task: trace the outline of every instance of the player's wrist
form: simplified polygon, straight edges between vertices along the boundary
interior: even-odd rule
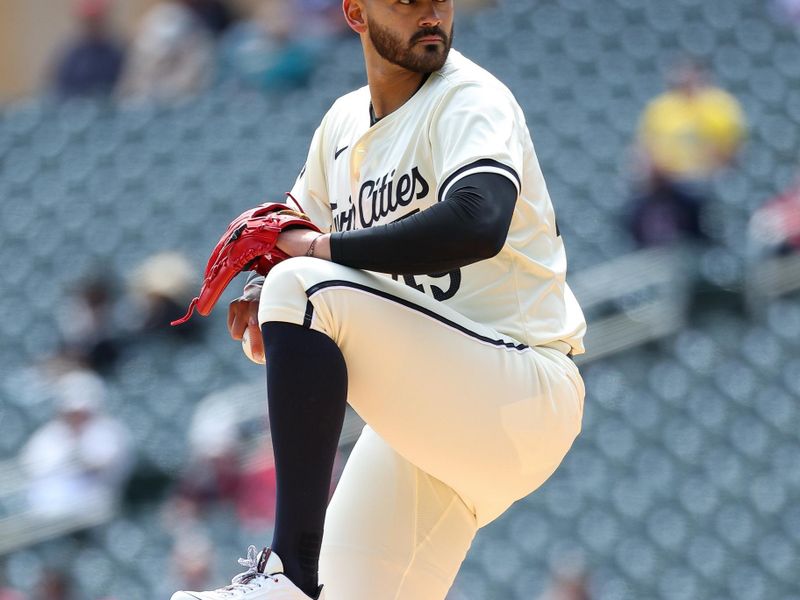
[[[331,259],[330,248],[330,234],[321,234],[312,240],[306,255],[329,261]]]
[[[317,236],[312,239],[305,254],[305,256],[310,257],[314,257],[315,247],[317,242],[321,236]]]

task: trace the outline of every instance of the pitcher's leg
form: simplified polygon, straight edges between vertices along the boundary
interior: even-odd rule
[[[583,388],[576,367],[566,356],[553,349],[529,347],[461,315],[448,306],[391,279],[313,259],[298,258],[277,266],[266,280],[259,313],[260,321],[287,320],[327,334],[341,350],[348,368],[348,402],[383,439],[404,458],[458,492],[474,509],[480,526],[502,513],[514,501],[530,493],[550,476],[565,455],[580,428]]]
[[[477,530],[475,517],[452,489],[420,470],[397,454],[367,426],[350,456],[327,513],[320,566],[320,579],[325,585],[327,600],[444,600]]]
[[[275,528],[271,547],[283,561],[284,573],[309,597],[316,598],[318,582],[317,571],[332,470],[346,407],[347,385],[347,372],[341,352],[330,338],[318,332],[285,322],[272,322],[264,325],[262,329],[268,361],[266,366],[270,426],[275,463],[277,488]]]

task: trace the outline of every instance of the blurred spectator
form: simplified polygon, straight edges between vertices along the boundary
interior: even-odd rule
[[[202,589],[208,586],[213,570],[213,547],[197,504],[192,499],[178,495],[169,500],[164,506],[161,517],[164,529],[171,537],[171,550],[169,556],[169,568],[168,577],[161,578],[156,597],[163,598],[169,597],[177,586],[192,589]]]
[[[89,277],[80,283],[61,308],[57,316],[63,346],[61,352],[63,357],[103,373],[109,371],[113,366],[120,353],[119,342],[113,322],[114,300],[114,292],[108,278],[100,274]]]
[[[170,327],[170,322],[180,317],[184,314],[195,289],[194,269],[184,256],[173,252],[164,252],[153,255],[147,259],[132,272],[129,281],[130,292],[139,314],[134,319],[134,328],[141,332],[162,332],[189,337],[197,335],[204,327],[201,319],[192,320],[179,327]]]
[[[160,516],[164,530],[175,539],[179,537],[185,537],[197,534],[202,535],[203,531],[203,527],[200,515],[200,510],[196,502],[189,498],[180,495],[176,495],[168,500],[162,507],[162,511]]]
[[[185,2],[165,1],[154,5],[143,17],[134,40],[119,87],[119,94],[126,99],[165,101],[176,100],[199,93],[208,87],[213,75],[214,45],[213,37],[206,26]]]
[[[109,10],[109,0],[77,0],[74,5],[74,15],[79,27],[78,35],[66,45],[60,52],[56,62],[53,85],[57,95],[63,98],[83,96],[109,95],[113,90],[119,77],[123,62],[123,52],[122,45],[109,30],[108,24]]]
[[[592,596],[589,589],[589,582],[582,557],[571,557],[559,564],[554,570],[553,579],[545,591],[537,600],[591,600]]]
[[[640,183],[641,189],[633,198],[630,227],[632,235],[639,247],[645,247],[671,245],[687,238],[696,240],[705,238],[700,221],[702,205],[705,199],[693,186],[683,185],[668,178],[651,168]]]
[[[236,506],[238,517],[247,528],[257,530],[271,530],[274,526],[276,502],[276,478],[273,451],[271,439],[265,437],[244,460],[240,461],[242,464]],[[344,467],[345,461],[339,448],[336,455],[333,470],[330,493],[333,494]]]
[[[325,39],[344,34],[350,35],[352,33],[342,15],[342,0],[295,0],[296,19],[303,23],[303,35],[320,39]]]
[[[241,478],[239,457],[232,449],[230,453],[199,457],[191,457],[189,464],[181,471],[178,495],[193,502],[201,509],[207,509],[219,504],[235,504],[241,487]]]
[[[754,213],[749,222],[749,235],[753,253],[758,256],[769,255],[785,255],[800,252],[800,177],[796,182],[787,190],[768,201]]]
[[[271,530],[274,526],[276,502],[276,480],[273,454],[270,440],[266,439],[243,466],[240,489],[236,504],[238,518],[250,529],[258,529]]]
[[[188,428],[189,452],[188,464],[181,472],[177,493],[173,498],[172,510],[181,515],[184,521],[191,522],[195,512],[211,510],[223,504],[234,508],[243,526],[252,531],[270,531],[274,525],[276,481],[271,441],[264,433],[263,400],[259,391],[255,398],[253,385],[242,385],[211,393],[199,402]],[[344,462],[337,452],[332,481],[332,490],[341,473]]]
[[[103,379],[89,371],[73,371],[56,379],[57,411],[56,417],[35,432],[20,453],[21,465],[30,478],[29,501],[34,514],[41,517],[58,517],[82,514],[94,508],[107,509],[118,500],[132,465],[132,457],[128,432],[120,422],[104,414],[107,391]]]
[[[231,77],[257,88],[282,90],[305,86],[309,80],[315,65],[314,40],[305,36],[295,36],[294,15],[289,4],[284,2],[268,2],[259,6],[253,17],[232,27],[221,42],[221,65],[224,77]]]
[[[182,472],[179,488],[180,496],[190,500],[201,509],[213,503],[224,502],[234,503],[240,488],[241,472],[241,446],[236,415],[227,411],[199,409],[195,414],[190,425],[188,434],[190,455],[188,464]]]
[[[190,532],[182,532],[175,538],[170,561],[172,580],[169,589],[179,588],[196,590],[207,588],[211,580],[213,561],[213,547],[207,536],[199,528]]]
[[[744,117],[741,107],[734,97],[722,89],[711,84],[705,71],[699,64],[689,61],[678,66],[670,76],[670,89],[652,100],[645,109],[639,127],[640,144],[654,169],[668,179],[684,182],[704,181],[732,160],[740,147],[744,132]]]
[[[55,570],[45,570],[41,579],[37,584],[32,596],[31,600],[72,600],[76,597],[73,593],[73,583],[67,573]]]
[[[20,592],[7,586],[0,580],[0,600],[26,600],[26,597]]]
[[[220,35],[225,32],[232,23],[236,20],[233,11],[227,2],[223,0],[185,0],[187,5],[215,37]]]
[[[704,70],[696,63],[689,61],[677,67],[670,76],[670,89],[652,100],[645,109],[639,125],[639,148],[643,165],[642,189],[636,194],[632,225],[634,235],[642,246],[658,245],[682,238],[702,238],[701,213],[710,196],[708,186],[710,179],[733,160],[741,145],[744,133],[744,116],[736,99],[725,91],[710,84]]]

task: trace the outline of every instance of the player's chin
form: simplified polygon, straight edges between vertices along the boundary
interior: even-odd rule
[[[446,61],[448,53],[448,48],[440,43],[432,43],[430,44],[418,44],[413,52],[414,56],[415,70],[419,72],[429,73],[440,70],[444,65]]]

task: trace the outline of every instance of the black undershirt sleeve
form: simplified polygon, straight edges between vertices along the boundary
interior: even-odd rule
[[[330,241],[332,262],[364,270],[403,275],[443,273],[494,256],[500,251],[506,239],[517,198],[517,190],[511,180],[500,174],[483,172],[465,176],[454,184],[442,201],[427,209],[395,222],[359,230],[333,233]]]

